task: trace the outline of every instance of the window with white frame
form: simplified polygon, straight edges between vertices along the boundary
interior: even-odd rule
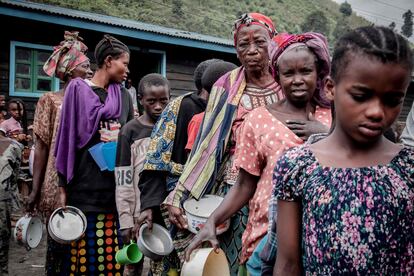
[[[11,96],[28,97],[40,97],[43,93],[53,91],[59,90],[59,79],[54,77],[50,77],[44,72],[43,67],[44,64],[53,51],[53,47],[43,45],[13,41],[11,41],[10,52],[10,74],[9,93]]]

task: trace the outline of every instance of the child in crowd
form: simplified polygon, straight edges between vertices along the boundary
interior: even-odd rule
[[[235,154],[235,166],[240,169],[238,181],[227,195],[223,202],[210,217],[206,226],[199,233],[189,248],[187,255],[204,240],[212,241],[212,245],[218,245],[215,228],[229,218],[245,204],[249,202],[249,214],[247,226],[242,238],[241,263],[246,264],[250,275],[261,275],[261,265],[258,256],[250,259],[254,250],[259,242],[268,231],[268,205],[272,189],[272,173],[277,160],[286,149],[302,144],[303,140],[291,130],[289,129],[287,121],[292,120],[304,121],[317,120],[329,128],[331,122],[329,104],[323,89],[323,82],[330,70],[329,52],[326,39],[323,35],[315,33],[304,33],[306,34],[286,36],[284,40],[279,46],[273,58],[274,67],[277,74],[276,79],[283,91],[285,99],[267,106],[258,108],[250,112],[243,123],[240,138],[240,142],[237,146]]]
[[[335,104],[335,126],[329,135],[291,150],[279,159],[274,172],[274,195],[277,199],[277,211],[272,204],[272,220],[277,222],[277,240],[274,232],[269,235],[269,257],[278,251],[273,275],[336,275],[340,274],[355,275],[411,275],[414,270],[414,234],[413,230],[414,212],[414,150],[393,143],[385,138],[383,134],[398,117],[411,77],[413,66],[413,56],[407,41],[389,28],[369,26],[356,29],[339,39],[333,55],[331,77],[326,82],[325,88]]]
[[[6,137],[12,138],[20,142],[25,142],[29,137],[26,136],[27,130],[27,119],[25,106],[22,100],[18,99],[11,99],[7,104],[7,110],[10,116],[10,118],[4,121],[0,125],[0,131],[2,131]]]
[[[116,168],[115,169],[116,191],[116,202],[119,220],[120,235],[124,244],[129,244],[131,240],[135,240],[136,235],[134,227],[139,216],[140,212],[140,192],[138,188],[139,179],[150,140],[151,133],[154,125],[165,107],[168,104],[170,96],[170,89],[168,80],[160,74],[148,74],[141,79],[138,89],[138,98],[141,105],[144,109],[143,115],[128,122],[121,130],[118,138]],[[135,265],[129,265],[125,267],[124,275],[141,275],[143,266],[144,258],[141,262]]]
[[[187,141],[187,130],[188,124],[194,115],[204,111],[207,105],[206,98],[206,93],[201,86],[201,77],[208,65],[219,60],[212,59],[201,62],[196,68],[194,72],[194,80],[197,92],[186,94],[171,100],[165,108],[155,126],[151,135],[151,139],[145,159],[144,166],[139,179],[140,201],[141,209],[137,224],[138,226],[142,223],[146,222],[151,230],[153,221],[159,224],[164,224],[164,220],[161,212],[161,205],[166,196],[168,191],[174,188],[183,167],[187,160],[187,154],[185,151],[185,145]],[[170,231],[176,249],[168,256],[164,257],[160,262],[151,262],[151,272],[155,275],[162,275],[180,268],[180,260],[176,253],[182,249],[176,246],[182,246],[186,237],[182,237],[177,231]]]
[[[6,99],[5,95],[0,95],[0,124],[5,120],[6,120],[7,113],[6,108]]]

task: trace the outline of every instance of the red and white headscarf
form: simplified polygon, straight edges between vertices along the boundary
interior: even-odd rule
[[[258,13],[247,13],[242,15],[241,16],[241,17],[235,21],[233,29],[234,43],[234,45],[236,45],[238,32],[244,26],[257,25],[265,28],[268,32],[271,40],[277,33],[273,21],[268,17],[262,14]]]
[[[64,39],[59,45],[54,47],[54,51],[45,63],[43,69],[47,75],[51,76],[55,76],[64,81],[66,75],[68,74],[80,64],[90,59],[85,55],[88,48],[82,41],[83,40],[78,34],[78,32],[71,32],[65,31]]]

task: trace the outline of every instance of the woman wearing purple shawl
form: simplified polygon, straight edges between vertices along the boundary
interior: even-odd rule
[[[94,76],[90,81],[78,78],[71,81],[66,89],[55,150],[56,162],[56,168],[58,172],[61,198],[61,205],[75,206],[86,214],[88,226],[85,235],[81,240],[72,243],[68,251],[67,258],[62,265],[62,271],[64,275],[71,273],[76,274],[80,273],[84,275],[102,274],[121,272],[121,266],[115,262],[115,253],[118,249],[118,243],[116,231],[115,175],[110,171],[101,171],[88,151],[92,147],[99,143],[116,140],[120,127],[133,118],[133,105],[128,93],[120,84],[127,78],[130,53],[128,47],[118,40],[106,34],[95,48],[95,57],[98,67]]]

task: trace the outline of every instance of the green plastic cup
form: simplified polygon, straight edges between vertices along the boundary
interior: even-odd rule
[[[122,249],[117,251],[115,257],[117,263],[123,265],[129,264],[133,264],[137,263],[141,260],[143,256],[142,252],[138,248],[137,244],[131,241],[132,242],[128,245],[124,245]]]

